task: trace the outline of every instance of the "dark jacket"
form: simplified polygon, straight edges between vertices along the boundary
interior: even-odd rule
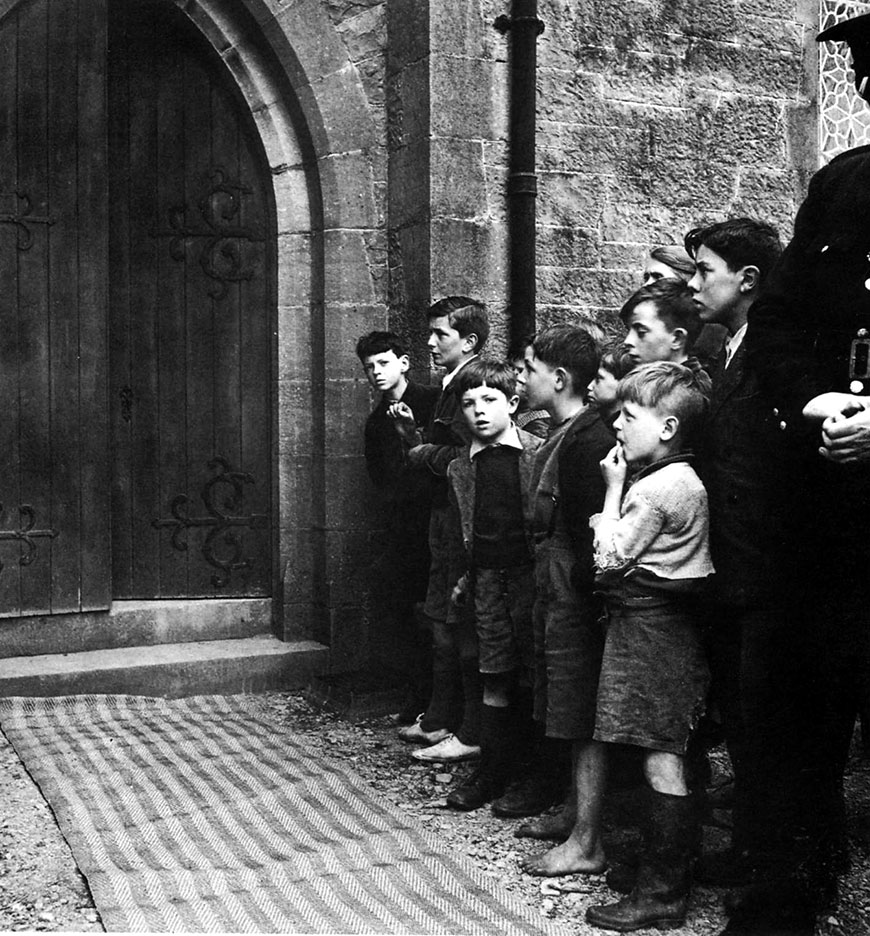
[[[806,198],[796,217],[794,236],[771,275],[763,293],[751,310],[747,346],[750,366],[785,422],[784,435],[794,451],[791,472],[802,480],[801,530],[795,533],[806,543],[801,560],[806,574],[843,580],[854,562],[855,573],[865,577],[870,544],[865,528],[870,507],[870,472],[865,465],[831,464],[818,455],[819,427],[802,419],[801,410],[810,399],[824,391],[850,391],[849,357],[852,344],[861,330],[870,328],[870,147],[863,146],[841,154],[814,175]],[[866,380],[862,393],[870,393],[870,380]]]
[[[448,473],[454,502],[458,511],[463,541],[467,555],[471,555],[474,531],[475,502],[476,494],[476,473],[474,460],[470,457],[470,449],[466,448],[449,464]],[[533,556],[532,526],[533,512],[533,501],[531,489],[531,481],[536,451],[542,446],[543,440],[520,429],[518,433],[523,449],[519,457],[520,486],[523,503],[523,513],[525,520],[525,531],[529,546],[529,559]]]
[[[786,588],[790,566],[785,558],[790,547],[787,519],[793,504],[790,480],[793,472],[779,414],[761,391],[757,377],[746,369],[746,339],[726,370],[724,349],[711,365],[712,393],[700,445],[698,469],[709,496],[711,554],[716,572],[712,583],[713,595],[719,600],[739,607],[777,596]]]

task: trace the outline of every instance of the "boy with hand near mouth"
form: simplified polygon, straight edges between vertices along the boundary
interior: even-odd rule
[[[598,585],[606,597],[606,637],[598,689],[594,739],[596,743],[636,745],[644,750],[644,774],[648,784],[641,862],[631,894],[613,905],[589,907],[586,921],[601,928],[626,932],[651,926],[674,927],[685,920],[697,834],[697,815],[686,783],[684,757],[693,731],[703,713],[709,680],[699,625],[698,600],[706,579],[713,573],[708,540],[709,523],[706,491],[690,463],[688,448],[706,412],[709,378],[671,361],[640,366],[620,382],[618,395],[622,410],[614,425],[618,443],[600,463],[607,489],[601,513],[591,518]],[[634,473],[626,488],[629,468]]]
[[[518,429],[512,420],[519,406],[514,368],[506,362],[478,359],[467,364],[456,377],[456,391],[472,440],[469,447],[449,465],[448,474],[458,511],[469,568],[454,591],[455,600],[468,591],[473,606],[479,646],[479,667],[483,683],[483,701],[480,736],[481,766],[447,795],[447,804],[456,809],[472,810],[501,795],[514,770],[517,748],[517,733],[526,713],[516,711],[516,690],[521,683],[529,684],[534,662],[531,613],[534,596],[530,484],[535,452],[543,440]]]
[[[385,548],[370,570],[371,596],[378,625],[377,650],[408,663],[407,699],[396,720],[400,724],[412,723],[429,698],[431,687],[431,636],[418,625],[415,605],[425,599],[429,564],[428,531],[431,497],[431,482],[426,473],[409,469],[405,463],[403,442],[389,413],[391,407],[400,401],[412,411],[417,426],[425,426],[430,419],[438,394],[437,389],[415,383],[406,377],[410,364],[407,347],[399,337],[389,332],[373,331],[358,339],[356,350],[370,386],[381,394],[380,400],[366,421],[364,433],[364,452],[369,477],[380,495],[386,532]]]

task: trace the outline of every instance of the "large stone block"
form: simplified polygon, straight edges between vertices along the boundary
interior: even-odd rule
[[[377,143],[378,137],[372,111],[355,66],[348,63],[340,71],[326,75],[298,89],[300,104],[307,120],[316,152],[323,154],[330,153],[342,153],[369,149]]]
[[[359,373],[360,364],[355,352],[356,342],[360,336],[370,331],[383,329],[387,322],[387,308],[385,304],[367,305],[363,304],[355,305],[332,304],[327,306],[323,320],[324,345],[323,376],[327,379],[341,379]]]
[[[373,525],[372,507],[367,498],[362,496],[362,492],[368,490],[369,483],[362,456],[329,456],[324,459],[325,487],[325,524],[327,530],[356,531],[365,531]]]
[[[363,454],[363,433],[366,420],[377,401],[377,394],[373,394],[363,374],[362,368],[358,367],[355,379],[331,379],[326,381],[325,404],[325,454],[330,455],[347,455],[358,456]]]
[[[388,7],[388,46],[387,65],[388,73],[394,73],[411,63],[418,62],[428,56],[430,31],[429,8],[430,4],[425,0],[390,0]]]
[[[318,162],[323,195],[323,224],[325,228],[371,228],[377,223],[377,217],[374,201],[374,182],[371,152],[353,152],[326,155]]]
[[[330,625],[330,666],[333,672],[344,672],[355,671],[365,666],[368,660],[369,639],[368,634],[368,623],[361,607],[343,606],[330,609],[329,615]]]
[[[431,143],[431,212],[434,217],[447,216],[453,218],[471,220],[487,216],[488,211],[486,183],[483,162],[483,147],[478,140],[435,139]]]
[[[324,235],[324,293],[327,304],[349,303],[373,304],[376,294],[372,268],[374,260],[368,253],[364,230],[327,230]]]
[[[387,4],[382,2],[361,10],[357,9],[350,15],[343,16],[338,27],[339,33],[345,42],[351,60],[357,63],[366,59],[381,58],[386,50],[387,38]]]
[[[430,39],[431,47],[450,55],[472,58],[483,58],[488,56],[493,45],[493,36],[497,35],[485,18],[480,0],[428,0],[430,7]]]
[[[591,237],[596,234],[613,186],[613,177],[602,173],[547,172],[541,171],[538,180],[537,216],[539,225],[568,228],[572,227],[584,229]]]
[[[344,605],[362,605],[373,577],[373,565],[384,551],[383,535],[374,532],[376,527],[383,528],[383,519],[376,513],[373,517],[375,527],[358,532],[336,531],[327,531],[325,536],[327,568],[327,603],[332,607]],[[370,488],[360,489],[359,495],[373,501],[377,500]]]
[[[313,452],[315,445],[315,415],[314,408],[319,406],[310,380],[281,380],[278,384],[279,428],[279,437],[278,441],[280,453],[307,454]]]
[[[494,89],[504,84],[504,64],[475,59],[456,58],[433,52],[430,61],[430,92],[433,105],[431,112],[431,133],[436,136],[478,139],[494,139],[497,128],[504,126],[504,120],[496,116],[495,105],[503,99]]]
[[[300,166],[284,168],[273,173],[272,180],[276,203],[277,229],[279,237],[286,234],[309,234],[313,227],[309,200],[310,194],[310,183],[307,171]],[[332,192],[334,186],[329,186],[327,191]]]
[[[473,296],[484,296],[496,281],[498,259],[496,233],[487,222],[473,222],[450,219],[434,219],[432,225],[431,266],[433,295],[463,294]]]
[[[387,115],[387,137],[388,145],[391,150],[417,143],[425,143],[430,137],[429,57],[421,60],[410,63],[388,77],[386,87]]]
[[[551,227],[537,226],[537,260],[541,265],[553,267],[597,267],[603,246],[588,230],[578,226]]]
[[[430,185],[436,181],[430,177],[429,166],[429,141],[421,141],[391,153],[389,164],[390,169],[389,182],[388,207],[390,225],[395,228],[417,223],[428,219],[430,210]]]

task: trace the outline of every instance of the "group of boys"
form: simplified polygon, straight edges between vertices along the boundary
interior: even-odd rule
[[[522,367],[481,356],[490,329],[483,305],[465,296],[444,298],[428,309],[431,360],[447,371],[436,399],[406,382],[407,350],[388,332],[360,338],[358,353],[373,386],[384,394],[374,415],[388,445],[392,485],[428,517],[429,571],[422,614],[431,631],[432,679],[426,712],[399,729],[400,738],[422,745],[411,756],[426,763],[479,759],[479,766],[446,796],[451,807],[471,811],[490,801],[499,816],[531,815],[549,805],[562,782],[560,753],[569,748],[571,790],[562,811],[526,823],[520,833],[559,843],[524,863],[527,872],[546,876],[601,873],[608,867],[601,835],[608,766],[618,745],[640,749],[645,780],[641,854],[637,866],[611,869],[607,882],[627,895],[614,904],[588,908],[589,923],[619,932],[680,926],[685,919],[693,869],[724,882],[766,881],[774,871],[789,879],[810,851],[801,783],[798,713],[784,701],[793,693],[788,627],[796,566],[789,562],[791,491],[786,483],[787,434],[777,412],[762,402],[744,350],[748,314],[781,250],[776,230],[745,217],[694,230],[685,239],[697,269],[689,283],[665,279],[639,289],[622,308],[626,337],[605,354],[595,326],[553,325],[522,344]],[[718,711],[735,776],[734,834],[728,854],[699,859],[699,818],[704,772],[697,769],[700,721],[708,707]],[[700,362],[690,354],[697,335],[709,322],[724,326],[728,340],[713,361]],[[727,932],[762,933],[750,902],[732,915]],[[526,413],[548,416],[545,438],[517,427],[521,396]],[[809,914],[797,915],[781,932],[812,933]],[[373,380],[377,367],[402,375],[394,386]],[[368,428],[367,458],[378,448]]]

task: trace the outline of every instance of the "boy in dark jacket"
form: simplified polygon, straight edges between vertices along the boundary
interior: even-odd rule
[[[518,730],[527,712],[517,711],[515,691],[520,683],[531,684],[534,656],[531,616],[534,593],[530,484],[535,453],[542,440],[517,428],[512,419],[519,405],[514,368],[506,362],[478,359],[465,366],[456,379],[456,390],[472,439],[469,448],[451,462],[448,471],[453,497],[458,510],[468,568],[454,592],[454,598],[472,604],[479,645],[479,668],[483,682],[483,706],[481,716],[481,767],[447,795],[447,804],[461,810],[473,810],[500,795],[514,770],[518,744]]]
[[[431,501],[431,483],[427,473],[409,469],[405,462],[403,442],[388,411],[395,403],[402,402],[411,409],[421,428],[429,422],[438,394],[437,388],[417,384],[406,377],[410,365],[407,347],[395,334],[375,331],[360,337],[356,350],[369,384],[380,394],[379,402],[366,421],[364,436],[364,452],[369,476],[379,494],[386,531],[384,548],[371,569],[371,597],[376,620],[375,655],[382,659],[400,660],[408,666],[408,697],[397,718],[399,724],[411,723],[426,704],[431,690],[431,636],[421,630],[416,621],[415,606],[425,598],[429,564],[428,530]]]
[[[433,690],[428,707],[413,725],[398,730],[401,740],[429,745],[411,755],[421,761],[450,762],[469,760],[479,756],[480,682],[478,670],[476,632],[468,614],[451,607],[451,591],[458,577],[454,574],[462,555],[461,535],[448,504],[447,467],[470,441],[469,429],[460,411],[454,381],[458,373],[485,345],[490,329],[484,305],[466,296],[449,296],[434,303],[427,312],[430,336],[428,344],[434,364],[447,370],[433,414],[424,433],[418,431],[412,410],[400,402],[389,409],[407,446],[406,462],[429,473],[434,487],[429,533],[431,561],[424,613],[433,627]]]

